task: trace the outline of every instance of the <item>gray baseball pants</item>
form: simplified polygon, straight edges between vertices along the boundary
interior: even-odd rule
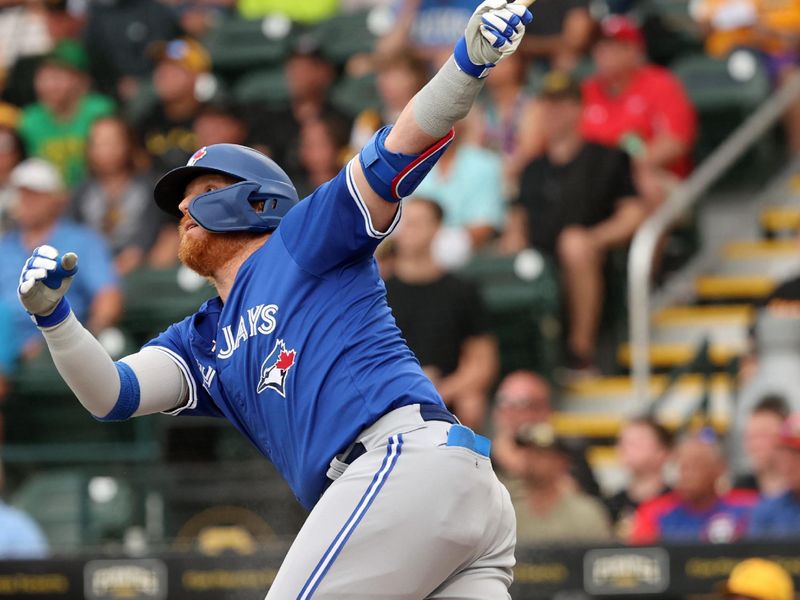
[[[332,464],[331,472],[344,471],[330,486],[310,514],[289,551],[267,595],[267,600],[364,600],[377,598],[399,600],[510,600],[508,588],[512,581],[516,535],[515,517],[508,492],[495,476],[489,459],[467,448],[446,445],[450,424],[442,421],[423,421],[418,406],[406,406],[384,416],[359,436],[367,451],[348,466]]]

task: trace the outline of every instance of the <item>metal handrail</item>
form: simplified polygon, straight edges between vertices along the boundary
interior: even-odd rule
[[[635,397],[640,402],[649,401],[650,393],[651,366],[649,353],[650,339],[651,280],[653,260],[658,242],[669,227],[707,191],[782,115],[788,106],[800,96],[800,75],[795,75],[775,94],[770,97],[715,150],[694,172],[690,177],[676,188],[667,199],[638,229],[632,241],[628,261],[629,332],[631,349],[631,367]]]

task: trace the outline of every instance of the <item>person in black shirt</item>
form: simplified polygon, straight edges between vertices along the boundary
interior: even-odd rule
[[[605,259],[609,249],[626,245],[645,216],[644,204],[637,199],[628,158],[622,151],[588,142],[582,138],[579,128],[582,110],[580,86],[566,74],[552,71],[545,79],[541,100],[544,120],[545,153],[531,162],[522,173],[518,200],[510,212],[506,232],[500,246],[513,253],[529,246],[556,257],[561,269],[569,326],[567,341],[567,365],[575,370],[592,368],[604,286],[603,274]]]
[[[141,143],[153,160],[153,171],[161,173],[185,164],[198,146],[192,123],[200,111],[202,105],[195,93],[198,78],[210,71],[210,57],[202,45],[188,37],[153,46],[153,54],[158,60],[153,76],[153,81],[159,101],[137,122],[135,127],[141,137]]]
[[[254,145],[266,153],[283,167],[293,181],[305,179],[307,175],[298,151],[303,123],[324,118],[325,122],[339,121],[337,127],[350,131],[352,127],[352,117],[345,114],[332,105],[329,99],[330,88],[336,79],[337,69],[322,52],[321,42],[310,32],[297,37],[284,67],[284,71],[289,93],[289,106],[274,109],[252,106],[252,120],[251,137]]]
[[[443,271],[434,259],[431,248],[443,218],[442,209],[433,201],[412,198],[404,204],[402,221],[393,237],[395,248],[393,277],[386,282],[387,296],[398,326],[410,347],[448,405],[464,424],[474,429],[480,429],[484,423],[489,389],[497,374],[499,362],[496,340],[489,332],[486,312],[478,290],[471,284]]]
[[[590,0],[538,0],[536,8],[537,12],[536,17],[526,28],[526,34],[521,43],[520,51],[524,57],[533,59],[553,69],[568,71],[573,70],[590,45],[594,28],[594,24],[589,8]]]
[[[621,463],[627,472],[628,478],[625,487],[609,498],[606,503],[619,539],[628,539],[631,530],[633,517],[639,505],[670,491],[665,480],[664,469],[670,457],[672,442],[672,434],[650,417],[642,417],[628,421],[621,429],[617,443],[617,452]]]

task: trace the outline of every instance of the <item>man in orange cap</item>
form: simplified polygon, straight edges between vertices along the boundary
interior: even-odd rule
[[[721,586],[720,590],[726,599],[733,600],[794,600],[794,586],[791,576],[777,563],[759,558],[751,558],[739,563],[731,572],[727,581]]]
[[[758,539],[794,537],[800,533],[800,413],[795,413],[785,421],[780,438],[780,450],[777,458],[779,470],[785,482],[786,491],[780,495],[763,498],[754,510],[750,524],[749,537]]]

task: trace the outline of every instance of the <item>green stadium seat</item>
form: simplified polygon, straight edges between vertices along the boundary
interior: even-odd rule
[[[263,33],[263,20],[247,20],[236,17],[230,17],[213,29],[203,41],[211,56],[214,71],[232,77],[248,71],[282,63],[288,55],[291,36],[289,31],[285,37],[269,38]]]
[[[460,275],[475,282],[479,286],[490,315],[493,329],[498,338],[501,351],[501,370],[503,375],[522,368],[535,370],[551,377],[559,358],[560,348],[560,297],[558,276],[554,264],[544,259],[541,271],[530,279],[520,277],[515,267],[517,258],[512,256],[478,255],[460,271]]]
[[[359,78],[344,77],[335,83],[331,91],[331,101],[337,108],[354,117],[367,108],[378,108],[381,103],[376,88],[375,77],[371,75]]]
[[[256,70],[239,78],[233,88],[233,95],[240,102],[248,104],[253,103],[264,105],[284,105],[288,103],[289,97],[288,85],[284,73],[283,65],[274,67]]]
[[[374,50],[375,38],[367,26],[368,11],[361,11],[356,13],[338,15],[317,25],[315,31],[321,43],[322,52],[334,64],[343,64],[353,55],[364,53],[370,53]]]

